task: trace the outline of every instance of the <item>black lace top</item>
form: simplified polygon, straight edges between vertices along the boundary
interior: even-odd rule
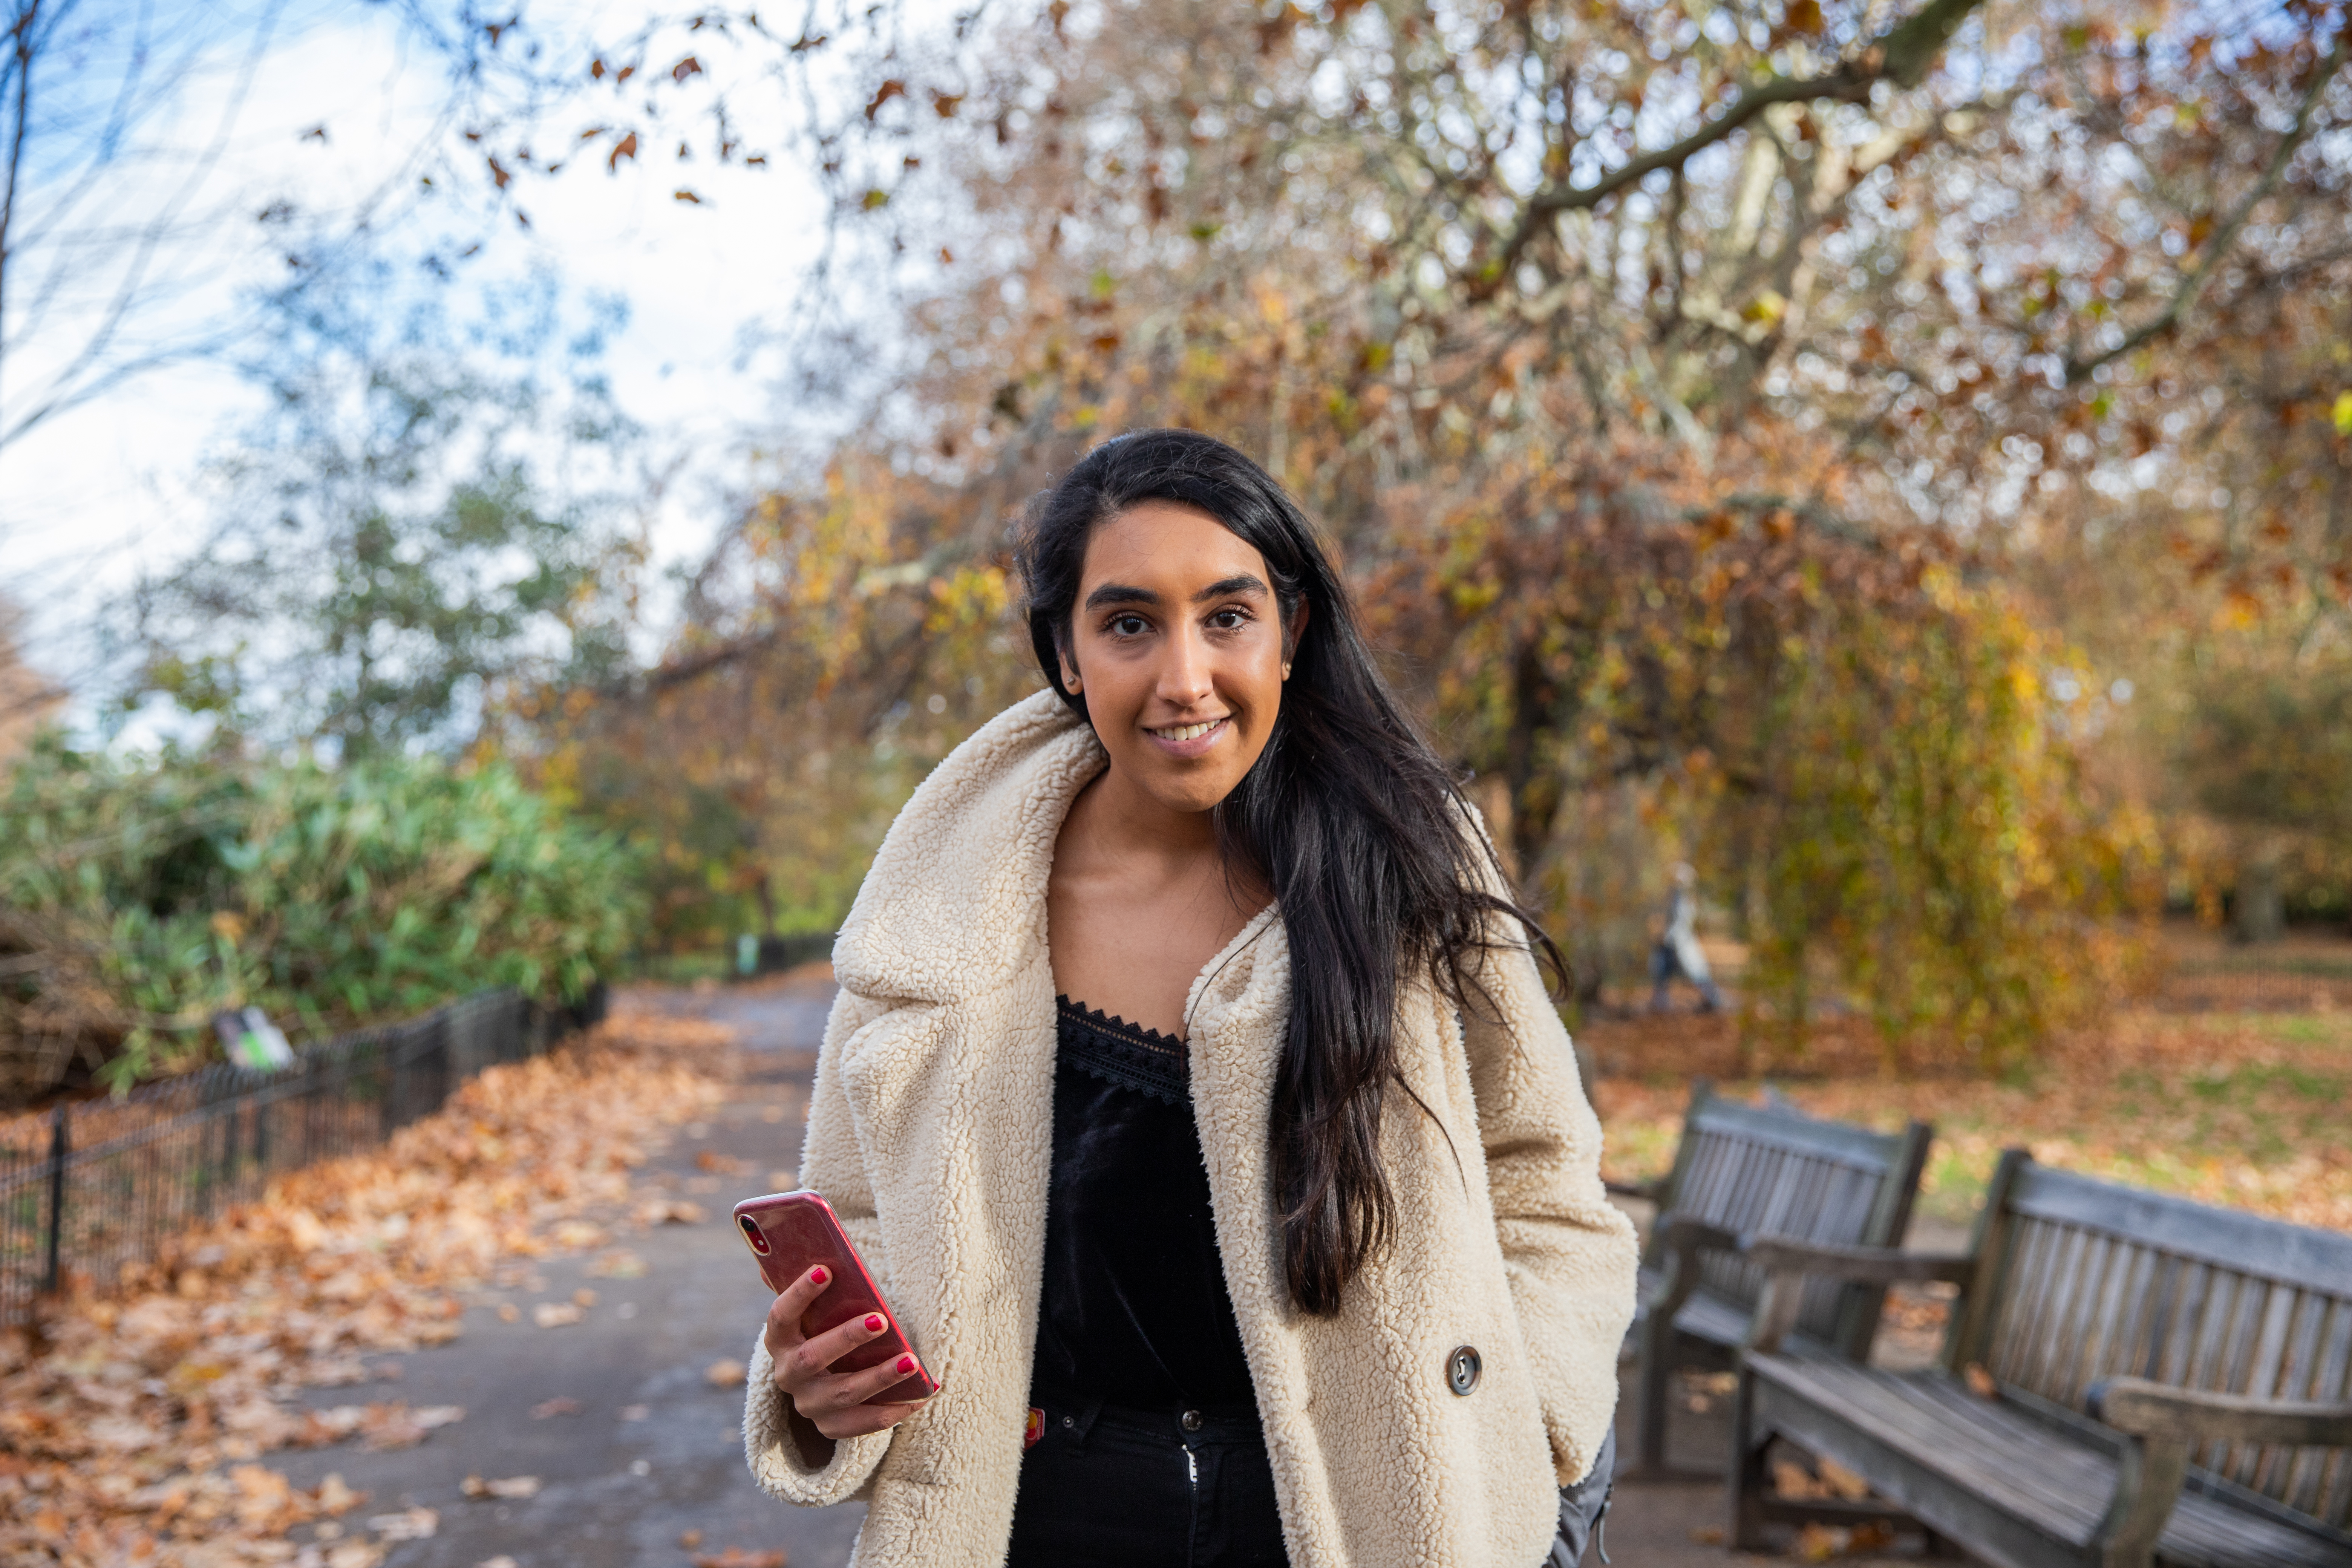
[[[1190,1101],[1184,1043],[1064,1000],[1059,1000],[1052,1163],[1046,1215],[1045,1257],[1032,1399],[1098,1399],[1114,1405],[1199,1409],[1205,1414],[1255,1415],[1253,1387],[1225,1286],[1210,1207],[1208,1183]]]

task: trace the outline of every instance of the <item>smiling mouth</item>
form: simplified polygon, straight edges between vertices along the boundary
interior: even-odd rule
[[[1172,742],[1184,742],[1193,740],[1209,734],[1227,722],[1226,717],[1213,721],[1147,730],[1155,737]]]

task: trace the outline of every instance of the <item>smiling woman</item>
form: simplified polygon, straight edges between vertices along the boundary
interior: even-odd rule
[[[838,1358],[892,1328],[879,1313],[811,1337],[800,1326],[826,1282],[806,1275],[776,1299],[752,1365],[745,1434],[755,1475],[773,1493],[802,1504],[871,1496],[856,1561],[867,1564],[1510,1564],[1573,1563],[1591,1500],[1605,1489],[1616,1349],[1633,1309],[1633,1238],[1598,1181],[1599,1131],[1535,961],[1550,945],[1510,899],[1480,824],[1376,672],[1340,584],[1296,501],[1244,455],[1202,436],[1160,429],[1105,443],[1034,504],[1021,542],[1034,648],[1051,689],[1014,706],[944,762],[894,824],[835,951],[841,994],[821,1052],[801,1175],[833,1204],[940,1392],[922,1404],[869,1404],[898,1373],[834,1373]]]
[[[1215,812],[1258,762],[1276,724],[1291,648],[1308,612],[1303,599],[1283,614],[1260,552],[1197,506],[1148,500],[1097,527],[1085,547],[1081,605],[1055,656],[1064,689],[1079,699],[1111,764],[1074,803],[1060,837],[1048,898],[1056,983],[1063,993],[1181,1038],[1191,979],[1272,896],[1256,865],[1218,855]]]

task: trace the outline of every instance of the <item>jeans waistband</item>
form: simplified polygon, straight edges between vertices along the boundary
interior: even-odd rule
[[[1097,1427],[1108,1427],[1161,1439],[1181,1447],[1205,1443],[1264,1443],[1264,1434],[1255,1408],[1225,1406],[1189,1407],[1174,1404],[1146,1408],[1115,1405],[1097,1400],[1034,1390],[1031,1401],[1045,1412],[1047,1427],[1062,1426],[1082,1436]]]

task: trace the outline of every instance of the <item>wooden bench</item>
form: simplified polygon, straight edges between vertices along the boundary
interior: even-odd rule
[[[1748,1256],[1771,1276],[1740,1373],[1729,1496],[1734,1543],[1754,1549],[1768,1521],[1822,1516],[1820,1505],[1769,1497],[1763,1484],[1764,1447],[1776,1435],[1856,1473],[1913,1519],[1999,1568],[2146,1568],[2156,1562],[2185,1568],[2348,1568],[2352,1558],[2352,1237],[2162,1196],[2047,1168],[2011,1150],[1998,1164],[1969,1255],[1942,1257],[1759,1240]],[[1945,1279],[1959,1287],[1942,1366],[1908,1373],[1875,1369],[1790,1335],[1811,1297],[1835,1288]]]
[[[1626,1350],[1638,1360],[1639,1450],[1633,1474],[1663,1474],[1670,1377],[1681,1366],[1729,1367],[1746,1337],[1764,1276],[1738,1254],[1746,1238],[1769,1234],[1828,1244],[1900,1245],[1932,1133],[1916,1121],[1899,1133],[1882,1133],[1811,1117],[1781,1104],[1753,1105],[1720,1097],[1702,1079],[1696,1084],[1674,1165],[1663,1179],[1647,1186],[1612,1185],[1612,1191],[1652,1200],[1659,1206],[1640,1270],[1640,1303]],[[1881,1310],[1885,1286],[1860,1282],[1841,1290],[1819,1293],[1799,1322],[1801,1331],[1858,1360],[1866,1357]]]

